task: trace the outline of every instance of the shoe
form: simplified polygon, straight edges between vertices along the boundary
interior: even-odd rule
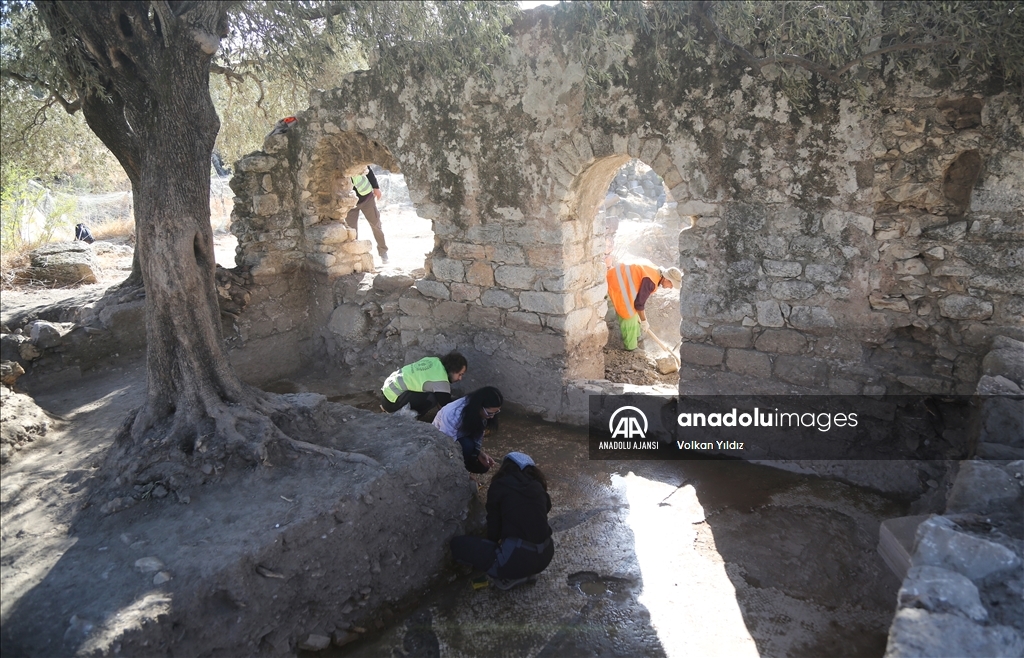
[[[499,589],[506,591],[525,583],[530,582],[531,578],[526,577],[515,579],[501,579],[489,577],[490,582]]]
[[[387,253],[385,253],[380,255],[381,260],[383,264],[388,264],[389,260]]]

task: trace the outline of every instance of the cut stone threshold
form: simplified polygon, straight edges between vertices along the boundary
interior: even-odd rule
[[[901,580],[905,578],[910,567],[917,527],[931,515],[916,515],[885,520],[880,524],[879,541],[877,549],[883,560],[893,573]]]
[[[194,488],[185,496],[146,499],[115,515],[75,521],[84,530],[38,585],[24,595],[4,624],[5,646],[27,655],[292,655],[310,635],[346,637],[365,628],[374,628],[430,585],[449,568],[448,538],[461,533],[476,490],[451,442],[429,425],[396,415],[381,415],[326,401],[321,395],[301,394],[331,447],[367,456],[380,465],[327,460],[320,456],[283,454],[273,466],[226,473],[220,480]]]

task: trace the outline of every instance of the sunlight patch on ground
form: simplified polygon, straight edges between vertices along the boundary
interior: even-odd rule
[[[715,552],[710,559],[696,551],[697,525],[705,519],[693,485],[676,487],[666,483],[645,479],[630,472],[624,477],[612,475],[613,485],[624,490],[630,509],[627,522],[634,535],[635,551],[642,575],[643,587],[639,600],[650,612],[651,622],[669,658],[687,656],[758,656],[757,647],[744,622],[733,585],[726,573],[724,560]]]

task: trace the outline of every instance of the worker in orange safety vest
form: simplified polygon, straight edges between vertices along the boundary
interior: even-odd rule
[[[608,288],[608,293],[619,319],[621,333],[626,350],[631,351],[637,348],[639,338],[649,328],[644,307],[648,299],[659,287],[671,289],[681,287],[682,273],[677,267],[660,268],[647,261],[618,263],[609,268],[606,275]]]

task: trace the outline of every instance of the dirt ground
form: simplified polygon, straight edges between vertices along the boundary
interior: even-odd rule
[[[105,518],[91,499],[95,474],[123,417],[145,396],[144,366],[140,360],[90,374],[37,395],[36,402],[48,415],[48,431],[2,470],[0,489],[0,615],[4,656],[56,656],[93,652],[126,655],[310,655],[295,645],[312,634],[346,644],[315,655],[399,656],[586,656],[882,655],[898,583],[874,551],[880,520],[904,514],[906,507],[866,490],[737,462],[597,462],[588,460],[585,435],[578,430],[510,415],[487,441],[493,455],[515,449],[530,452],[547,472],[554,504],[555,560],[535,583],[510,592],[472,589],[466,572],[453,567],[439,538],[468,522],[458,514],[475,489],[463,474],[436,479],[448,466],[412,458],[388,480],[358,466],[340,468],[304,458],[278,460],[274,468],[221,475],[214,463],[210,487],[174,495],[153,487],[130,509]],[[346,388],[340,381],[279,382],[277,393],[313,392],[364,410],[337,405],[336,424],[358,416],[372,438],[395,435],[393,422],[408,422],[392,452],[413,455],[412,446],[430,446],[429,426],[375,414],[374,391]],[[383,213],[392,259],[383,269],[415,271],[434,244],[429,222],[394,206]],[[645,351],[625,352],[611,340],[605,352],[609,380],[634,384],[676,384],[678,374],[658,375]],[[3,313],[91,291],[30,289],[3,292]],[[98,292],[128,274],[130,255],[104,260]],[[217,233],[218,263],[233,266],[234,237]],[[401,598],[410,578],[417,578],[418,603]],[[471,508],[478,514],[490,476],[484,476]],[[358,550],[359,540],[382,535],[374,550]],[[352,537],[338,545],[335,530]],[[431,531],[417,530],[425,517]],[[387,446],[364,446],[368,454]]]

